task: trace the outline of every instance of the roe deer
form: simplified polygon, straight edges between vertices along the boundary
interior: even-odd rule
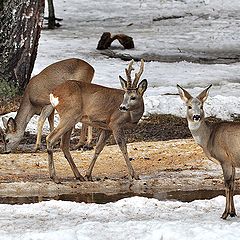
[[[177,86],[181,99],[186,103],[187,109],[187,116],[188,126],[196,143],[201,146],[204,152],[209,159],[216,162],[220,163],[222,168],[223,172],[225,187],[226,199],[226,203],[225,210],[222,215],[222,218],[225,219],[230,215],[232,217],[236,216],[233,198],[234,192],[235,168],[240,166],[240,154],[239,150],[240,146],[240,124],[235,122],[225,122],[217,123],[212,125],[208,125],[205,121],[204,115],[203,104],[207,99],[209,90],[212,85],[211,85],[203,91],[195,98],[190,95],[187,91],[178,85]]]
[[[58,182],[55,171],[52,147],[61,136],[61,147],[65,157],[69,163],[76,178],[84,182],[84,178],[79,172],[71,156],[69,149],[69,144],[70,136],[73,126],[79,121],[88,125],[101,129],[100,135],[96,145],[95,152],[90,165],[86,173],[87,180],[92,180],[92,171],[98,156],[104,147],[108,138],[113,133],[115,140],[123,154],[131,178],[138,179],[138,177],[133,168],[130,162],[127,151],[127,147],[124,134],[124,128],[137,126],[136,125],[142,116],[144,111],[143,95],[147,87],[147,80],[145,79],[138,84],[138,82],[143,71],[144,63],[142,59],[139,72],[135,74],[135,78],[133,82],[131,80],[131,75],[133,59],[126,70],[127,81],[119,76],[123,90],[111,88],[89,83],[74,81],[67,81],[56,88],[50,95],[50,101],[60,115],[60,121],[58,125],[47,137],[47,147],[49,166],[50,177],[56,182]]]
[[[67,80],[72,79],[79,81],[91,82],[94,74],[94,68],[89,64],[81,59],[71,58],[72,59],[67,59],[51,64],[31,79],[26,88],[18,111],[15,119],[11,118],[8,119],[2,118],[5,129],[1,131],[5,132],[3,138],[5,152],[8,153],[17,148],[18,145],[24,134],[24,132],[28,123],[34,114],[39,114],[37,139],[35,149],[38,150],[40,146],[43,125],[47,117],[48,118],[51,132],[53,130],[54,126],[53,120],[54,116],[53,108],[49,100],[49,94],[54,88]],[[78,145],[84,144],[87,128],[84,124],[83,124],[80,140]],[[88,145],[91,140],[91,128],[89,131],[90,135],[88,141]]]

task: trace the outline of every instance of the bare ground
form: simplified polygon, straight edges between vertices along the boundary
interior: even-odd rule
[[[122,155],[118,147],[114,143],[111,139],[100,155],[93,172],[93,182],[80,182],[74,179],[73,174],[68,164],[61,151],[57,147],[54,153],[54,158],[56,167],[57,175],[61,180],[61,184],[56,184],[49,179],[47,156],[45,145],[41,151],[35,154],[31,150],[35,141],[35,136],[27,134],[23,140],[18,151],[16,153],[0,155],[0,197],[7,197],[43,196],[54,197],[61,194],[74,194],[103,193],[108,195],[129,192],[139,195],[145,194],[162,194],[172,191],[190,191],[202,189],[209,190],[217,190],[224,189],[222,177],[222,172],[219,166],[206,159],[200,147],[196,145],[191,136],[184,119],[168,115],[156,115],[144,119],[135,130],[127,131],[126,133],[128,140],[128,149],[132,164],[135,170],[140,176],[140,180],[129,181],[127,169]],[[76,151],[70,151],[81,174],[85,175],[87,169],[90,163],[94,150],[87,151],[78,150]],[[72,146],[78,141],[73,135]],[[237,174],[237,189],[240,182]],[[209,119],[210,122],[219,121],[216,119]]]

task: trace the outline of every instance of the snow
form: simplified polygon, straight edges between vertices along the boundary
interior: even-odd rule
[[[96,72],[93,82],[103,85],[117,88],[121,87],[117,75],[123,75],[128,62],[104,56],[96,49],[97,43],[103,32],[108,31],[112,33],[124,33],[133,37],[135,44],[135,50],[123,50],[118,43],[113,43],[113,51],[134,56],[162,56],[182,55],[201,56],[206,53],[212,56],[217,55],[226,56],[237,55],[240,49],[239,18],[240,5],[238,0],[152,0],[104,1],[69,0],[67,1],[56,1],[56,16],[64,19],[61,28],[52,31],[44,30],[41,37],[36,63],[34,68],[33,75],[38,73],[49,64],[65,58],[76,57],[86,60],[94,67]],[[119,239],[173,240],[190,239],[240,239],[240,225],[238,217],[224,221],[220,219],[225,203],[225,197],[220,196],[210,200],[198,200],[188,203],[177,201],[162,201],[140,197],[126,198],[114,203],[102,204],[90,204],[61,201],[50,201],[33,204],[17,205],[0,205],[0,240],[20,239],[27,240],[55,239],[74,240],[79,239],[83,240],[94,239],[98,240]],[[149,61],[145,63],[145,69],[143,77],[149,81],[149,86],[144,96],[145,104],[145,115],[153,113],[170,114],[185,117],[185,107],[177,94],[176,83],[188,89],[191,94],[196,95],[210,84],[214,84],[205,106],[206,115],[231,120],[233,114],[240,115],[240,63],[222,64],[200,64],[183,61],[173,63]],[[35,132],[37,117],[33,117],[26,130]],[[180,18],[157,21],[152,20],[165,16],[184,16]],[[235,196],[236,210],[240,212],[240,196]],[[16,112],[5,115],[14,117]],[[47,124],[43,131],[47,132]]]
[[[127,66],[128,62],[103,56],[96,48],[98,40],[104,31],[109,31],[113,33],[124,33],[133,37],[135,44],[135,50],[124,50],[114,41],[112,50],[118,53],[135,56],[148,56],[175,55],[181,52],[195,56],[200,56],[204,53],[224,55],[237,55],[240,48],[240,34],[236,29],[240,23],[238,15],[240,8],[239,0],[229,1],[212,0],[208,1],[186,0],[181,1],[165,0],[138,0],[124,1],[114,0],[110,4],[103,0],[91,2],[85,1],[72,0],[56,3],[56,15],[64,19],[60,28],[52,31],[46,30],[42,32],[38,54],[33,72],[33,76],[50,64],[64,58],[75,57],[81,58],[89,62],[96,70],[93,82],[110,87],[120,88],[119,75],[124,76],[124,70]],[[143,78],[147,78],[149,86],[144,96],[145,104],[145,115],[156,113],[163,114],[170,114],[185,117],[185,108],[177,93],[176,85],[177,83],[189,90],[194,96],[210,84],[213,84],[209,97],[205,105],[206,116],[214,116],[226,120],[231,120],[233,115],[238,116],[240,112],[240,87],[239,83],[240,77],[240,63],[224,64],[201,64],[182,61],[173,63],[159,62],[145,62]],[[164,16],[185,16],[182,18],[158,21],[152,20]],[[35,132],[35,123],[38,119],[37,115],[28,126],[28,131]],[[44,133],[49,132],[47,123],[44,128]]]
[[[222,207],[226,201],[222,195],[210,200],[196,200],[190,203],[185,203],[177,201],[162,201],[140,197],[126,198],[113,203],[101,204],[91,204],[60,201],[53,200],[34,204],[18,205],[0,205],[0,240],[17,239],[31,239],[44,240],[48,239],[67,240],[76,240],[74,239],[88,240],[92,239],[99,240],[117,240],[128,239],[157,240],[164,239],[169,240],[192,239],[209,239],[213,240],[222,239],[235,240],[240,238],[239,217],[225,221],[220,219],[219,216],[222,212]],[[240,209],[240,196],[235,196],[236,207]]]

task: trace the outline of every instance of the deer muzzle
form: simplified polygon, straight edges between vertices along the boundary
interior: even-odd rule
[[[197,121],[195,122],[200,121],[201,117],[200,115],[193,115],[193,121]]]
[[[128,110],[128,108],[124,105],[120,105],[119,110],[122,112],[127,112]]]

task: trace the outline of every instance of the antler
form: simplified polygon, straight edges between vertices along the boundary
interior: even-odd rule
[[[140,78],[143,72],[144,68],[144,61],[142,58],[141,61],[140,68],[138,73],[135,73],[135,78],[132,85],[132,88],[136,88]]]
[[[126,74],[127,78],[127,88],[130,88],[132,84],[131,76],[131,72],[135,69],[131,66],[133,66],[134,60],[132,59],[128,66],[129,67],[125,69]]]

